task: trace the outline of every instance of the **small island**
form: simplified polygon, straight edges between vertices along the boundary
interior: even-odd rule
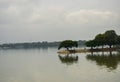
[[[79,49],[75,49],[79,46],[78,45],[77,41],[67,40],[64,41],[60,43],[59,48],[58,46],[58,50],[62,48],[64,48],[67,50],[62,50],[58,51],[59,54],[63,54],[78,53],[93,52],[98,52],[103,51],[101,52],[112,51],[117,51],[118,50],[119,52],[120,48],[120,35],[117,35],[115,31],[113,30],[109,30],[104,33],[102,34],[97,34],[93,40],[90,40],[85,43],[86,47],[90,47],[91,48]]]

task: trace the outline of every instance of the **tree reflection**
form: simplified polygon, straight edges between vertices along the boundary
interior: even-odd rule
[[[78,56],[74,54],[66,54],[68,55],[64,54],[65,55],[61,54],[59,56],[58,54],[59,60],[63,63],[64,63],[68,65],[70,65],[74,63],[77,63],[78,61]]]
[[[117,67],[120,61],[120,53],[112,54],[110,51],[110,54],[103,54],[105,53],[99,54],[90,54],[86,56],[87,60],[95,61],[97,65],[101,66],[105,66],[106,67],[110,70],[115,70]]]

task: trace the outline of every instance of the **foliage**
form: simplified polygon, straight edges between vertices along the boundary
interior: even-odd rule
[[[120,36],[118,36],[117,39],[117,45],[120,45]]]
[[[93,47],[97,47],[96,46],[95,42],[96,44],[95,40],[90,40],[86,42],[86,46],[89,47],[91,47],[92,50]]]
[[[58,41],[50,42],[44,41],[42,42],[33,42],[19,43],[12,43],[0,44],[0,49],[14,49],[27,48],[43,48],[54,47],[58,47],[61,42],[62,41]],[[80,40],[78,41],[77,42],[79,46],[81,46],[85,45],[86,41],[84,40]],[[76,45],[76,46],[77,46],[78,45]]]
[[[105,45],[105,38],[104,34],[100,34],[96,35],[96,36],[94,40],[96,41],[96,46],[101,46]]]
[[[59,42],[49,42],[45,41],[43,42],[35,42],[29,43],[31,42],[21,43],[14,43],[4,44],[0,45],[0,47],[4,49],[5,48],[10,49],[8,48],[12,49],[14,48],[14,49],[18,48],[16,49],[21,48],[43,48],[52,47],[56,47],[61,43]]]
[[[105,35],[105,44],[110,46],[111,49],[111,46],[116,44],[116,40],[117,36],[116,32],[113,30],[108,30],[110,31],[106,31],[104,35]]]
[[[93,47],[100,46],[104,47],[102,46],[107,45],[111,48],[112,45],[118,45],[116,44],[120,45],[120,36],[116,34],[117,33],[113,30],[109,30],[105,32],[106,33],[96,35],[95,38],[96,39],[91,40],[86,42],[86,46],[88,47],[92,47],[91,48]]]
[[[65,48],[68,50],[70,49],[68,48],[77,47],[78,47],[78,45],[77,41],[67,40],[63,41],[62,41],[59,46],[58,49]]]

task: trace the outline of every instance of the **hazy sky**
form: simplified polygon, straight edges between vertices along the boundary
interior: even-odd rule
[[[120,36],[120,0],[0,0],[0,43],[23,42],[43,41],[59,41],[67,39],[78,40],[84,40],[93,39],[96,34],[105,32],[107,30],[111,30],[111,29],[115,30]]]

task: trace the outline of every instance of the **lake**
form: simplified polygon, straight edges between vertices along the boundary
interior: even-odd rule
[[[67,55],[59,54],[57,52],[57,48],[42,48],[38,49],[12,49],[0,50],[0,82],[120,82],[120,52],[115,52],[109,53],[111,52],[107,52],[101,53],[103,52],[95,53],[79,53]]]

